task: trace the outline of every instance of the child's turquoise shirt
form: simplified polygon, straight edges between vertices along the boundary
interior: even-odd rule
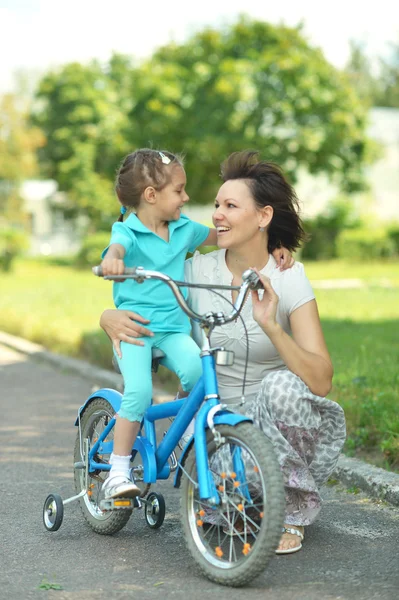
[[[159,271],[166,274],[172,278],[180,281],[184,281],[184,263],[188,252],[192,252],[203,243],[209,234],[208,227],[192,221],[183,214],[177,221],[169,221],[169,243],[141,223],[135,214],[131,214],[124,222],[117,222],[113,224],[110,244],[121,244],[126,250],[124,261],[126,267],[141,266],[146,269]],[[189,319],[178,304],[171,290],[166,283],[156,280],[145,280],[141,285],[130,279],[123,282],[114,282],[113,295],[115,306],[119,309],[133,310],[150,321],[149,328],[154,332],[175,332],[190,333]],[[187,298],[187,290],[183,289],[183,293]],[[103,258],[109,247],[102,252]]]

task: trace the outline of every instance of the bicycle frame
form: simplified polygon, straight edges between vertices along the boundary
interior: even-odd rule
[[[247,417],[226,411],[219,402],[219,398],[214,357],[209,354],[203,354],[201,358],[203,370],[203,374],[187,398],[149,407],[144,415],[143,424],[145,431],[145,436],[140,432],[133,446],[133,450],[139,453],[143,461],[144,475],[142,480],[146,483],[154,483],[159,479],[167,479],[171,472],[168,460],[192,419],[196,416],[194,441],[196,453],[198,478],[200,497],[215,503],[219,502],[212,478],[209,472],[206,442],[206,430],[210,425],[208,417],[212,411],[212,420],[215,424],[224,423],[234,425],[239,422],[251,420]],[[113,442],[103,442],[114,426],[116,418],[112,418],[104,430],[89,451],[89,473],[96,470],[109,471],[112,465],[96,462],[94,458],[97,454],[108,454],[112,452]],[[157,444],[155,422],[168,417],[176,417],[158,446]],[[79,410],[79,414],[92,399],[109,395],[102,393],[108,390],[97,390]],[[191,446],[189,441],[185,449],[184,455]],[[180,481],[177,474],[174,485]],[[79,423],[79,417],[75,424]]]
[[[187,398],[159,405],[152,405],[146,410],[142,424],[145,430],[144,436],[141,428],[133,447],[133,453],[138,452],[142,458],[144,471],[143,482],[150,484],[159,479],[168,479],[171,470],[168,460],[191,422],[195,416],[195,432],[194,439],[199,490],[200,498],[216,505],[221,502],[209,469],[207,447],[206,430],[210,428],[217,442],[217,432],[213,426],[220,424],[235,425],[244,421],[252,422],[250,418],[228,411],[224,405],[220,404],[214,354],[215,350],[209,347],[209,332],[201,352],[202,369],[203,374]],[[183,310],[192,318],[202,321],[202,317],[191,310],[187,305],[184,298],[179,291],[178,285],[187,286],[187,282],[175,282],[163,274],[155,271],[146,271],[139,267],[125,269],[125,275],[108,277],[115,280],[128,276],[135,278],[139,283],[148,278],[161,279],[170,286]],[[243,274],[243,283],[232,314],[226,318],[222,313],[207,315],[210,324],[222,324],[232,320],[239,314],[249,289],[256,289],[260,278],[253,272],[249,270]],[[96,462],[94,458],[97,454],[111,454],[114,442],[104,442],[116,422],[113,417],[89,451],[88,471],[92,472],[97,470],[109,471],[112,465]],[[105,388],[94,393],[79,410],[75,425],[80,424],[80,412],[95,398],[104,397],[113,407],[117,413],[121,403],[121,394]],[[155,422],[166,417],[176,417],[158,446],[157,444]],[[179,469],[175,479],[175,486],[178,486],[186,455],[193,442],[192,439],[186,446],[180,460]],[[241,455],[235,455],[234,462],[235,471],[239,473],[243,470]],[[95,266],[93,273],[100,275],[101,268]],[[243,494],[248,495],[247,490],[243,488]],[[227,286],[211,286],[221,288]]]

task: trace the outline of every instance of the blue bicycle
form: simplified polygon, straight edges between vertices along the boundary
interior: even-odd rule
[[[228,410],[219,397],[216,370],[216,364],[233,365],[234,352],[211,347],[210,338],[213,329],[238,318],[249,291],[261,287],[258,276],[251,270],[244,272],[241,287],[196,284],[174,281],[164,274],[139,268],[126,268],[123,276],[105,277],[112,280],[132,278],[139,283],[154,277],[169,285],[181,307],[192,320],[199,322],[205,334],[201,355],[203,375],[187,398],[148,407],[141,429],[132,449],[131,478],[143,489],[139,499],[102,500],[101,487],[110,468],[109,460],[113,447],[113,430],[122,395],[113,389],[101,389],[92,394],[80,408],[75,424],[78,428],[74,454],[74,466],[76,495],[63,501],[58,494],[50,494],[45,501],[43,512],[44,525],[50,531],[56,531],[62,523],[64,505],[78,499],[85,519],[93,530],[101,534],[114,534],[128,522],[134,508],[144,508],[146,522],[153,529],[160,527],[165,517],[165,502],[162,494],[150,492],[151,485],[175,472],[174,486],[181,487],[181,516],[185,540],[191,555],[203,574],[212,581],[228,586],[243,586],[263,571],[273,555],[280,538],[284,515],[284,491],[280,468],[270,442],[248,417]],[[239,293],[230,315],[215,312],[199,315],[188,306],[179,288],[188,286],[235,290]],[[194,434],[184,447],[178,461],[175,451],[186,429],[195,417]],[[171,425],[161,440],[157,440],[155,422],[168,417],[172,420]],[[163,353],[156,349],[155,363],[162,359]],[[95,274],[102,276],[101,267],[94,267]]]

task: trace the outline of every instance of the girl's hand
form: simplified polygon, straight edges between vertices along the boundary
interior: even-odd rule
[[[114,258],[106,256],[101,263],[102,270],[104,275],[123,275],[125,267],[123,259],[119,258]]]
[[[147,324],[150,322],[133,311],[111,309],[107,309],[102,314],[100,320],[100,325],[108,335],[119,358],[122,357],[120,342],[123,341],[130,344],[144,346],[144,342],[138,338],[145,336],[151,337],[155,334],[139,323]]]
[[[277,308],[279,299],[271,285],[270,279],[260,273],[257,269],[253,269],[259,276],[264,288],[263,298],[260,301],[257,290],[251,291],[253,308],[253,315],[254,319],[265,332],[268,336],[278,326],[276,319]]]
[[[284,247],[280,247],[282,248],[277,248],[271,253],[275,259],[277,263],[277,267],[282,271],[290,268],[295,264],[295,260],[290,251]]]

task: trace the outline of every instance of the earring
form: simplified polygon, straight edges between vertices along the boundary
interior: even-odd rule
[[[259,231],[262,232],[266,231],[265,230],[265,228],[263,227],[259,227]]]

